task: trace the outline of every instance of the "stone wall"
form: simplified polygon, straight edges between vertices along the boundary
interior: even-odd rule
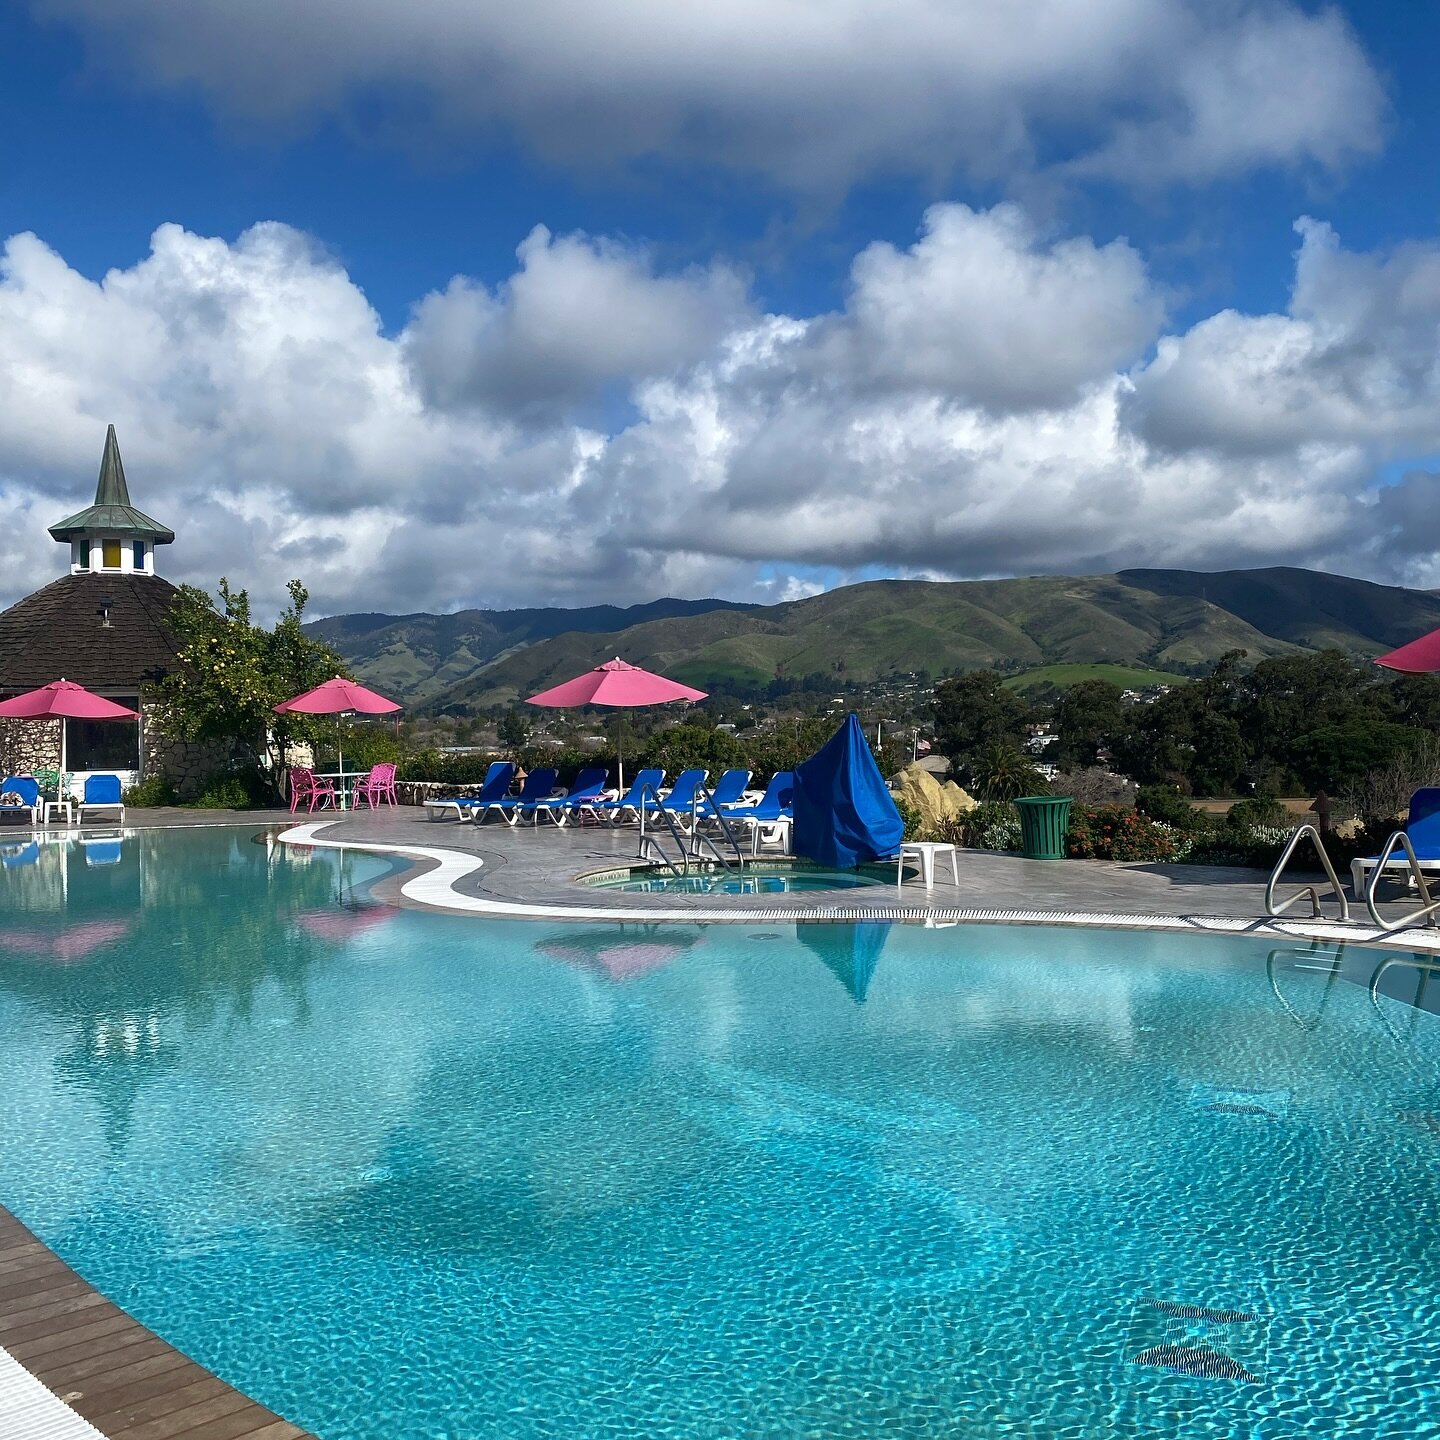
[[[170,782],[178,799],[187,800],[198,794],[209,779],[227,768],[231,755],[229,742],[213,741],[190,742],[171,739],[150,723],[154,710],[150,703],[142,700],[143,778],[162,777]]]
[[[0,720],[0,770],[4,773],[34,773],[44,770],[58,770],[60,764],[61,722],[57,720]]]

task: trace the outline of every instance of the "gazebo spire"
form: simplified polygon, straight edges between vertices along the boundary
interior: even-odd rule
[[[93,505],[48,528],[53,539],[72,546],[71,574],[107,572],[154,574],[153,547],[174,542],[174,532],[139,510],[131,502],[114,426],[108,425]]]
[[[60,542],[100,541],[107,539],[122,541],[143,541],[151,545],[172,543],[175,537],[173,532],[136,508],[131,502],[115,430],[113,424],[108,426],[97,485],[94,505],[48,528],[52,538]]]
[[[113,423],[108,425],[94,503],[95,507],[117,506],[129,508],[131,504],[115,429]]]

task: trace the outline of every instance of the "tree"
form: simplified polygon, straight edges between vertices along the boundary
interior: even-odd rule
[[[1020,796],[1047,793],[1048,787],[1032,760],[1014,745],[1002,742],[986,747],[972,758],[970,769],[971,782],[979,793],[978,798],[986,802],[1010,801]]]
[[[348,674],[339,654],[305,634],[302,617],[309,593],[298,579],[286,585],[291,600],[270,631],[253,623],[247,590],[232,591],[223,576],[218,586],[219,607],[204,589],[181,586],[167,618],[178,643],[178,666],[162,681],[156,717],[160,731],[175,740],[228,742],[237,761],[265,776],[278,793],[287,745],[298,740],[316,741],[334,733],[334,718],[275,713],[273,706],[334,676]]]
[[[709,771],[712,783],[724,769],[744,765],[746,756],[744,748],[733,736],[712,726],[686,723],[670,727],[653,735],[643,750],[646,764],[664,768],[672,778],[685,768],[703,768]]]
[[[1026,737],[1026,728],[1035,714],[1029,704],[1018,694],[1004,687],[1002,676],[993,671],[974,671],[943,681],[936,689],[933,709],[937,744],[960,776],[969,777],[974,757],[987,748],[1006,745],[1019,750]]]
[[[531,728],[528,717],[517,707],[509,710],[497,722],[497,737],[503,747],[513,750],[523,747],[529,739]]]
[[[1308,791],[1323,789],[1332,794],[1353,790],[1372,772],[1382,772],[1403,763],[1407,752],[1418,751],[1425,744],[1426,732],[1392,723],[1357,720],[1318,727],[1297,738],[1291,748],[1299,777]]]
[[[1068,769],[1093,767],[1099,762],[1100,752],[1109,748],[1123,731],[1125,722],[1122,693],[1118,686],[1099,678],[1076,684],[1065,691],[1056,705],[1054,715],[1058,738],[1055,759],[1062,768]]]

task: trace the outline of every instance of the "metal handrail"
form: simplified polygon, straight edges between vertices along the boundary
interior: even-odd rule
[[[1322,913],[1319,893],[1314,885],[1303,885],[1282,903],[1277,904],[1275,896],[1276,885],[1301,841],[1308,836],[1312,839],[1330,886],[1339,902],[1341,922],[1348,922],[1350,918],[1348,900],[1324,846],[1320,833],[1314,825],[1307,822],[1297,827],[1287,843],[1270,877],[1267,887],[1265,901],[1267,915],[1272,918],[1281,915],[1303,897],[1308,895],[1312,905],[1312,918],[1320,918]]]
[[[735,855],[735,868],[744,871],[744,856],[734,832],[727,819],[715,801],[713,792],[703,783],[696,787],[696,792],[692,795],[691,814],[692,824],[691,831],[692,843],[703,841],[708,847],[718,863],[722,864],[728,871],[731,867],[729,862],[720,852],[719,848],[708,835],[702,835],[699,828],[701,818],[714,818],[718,820],[722,831]],[[702,795],[708,806],[708,813],[702,817],[700,813],[700,802]]]
[[[670,814],[660,803],[657,787],[647,784],[637,794],[639,819],[639,848],[637,858],[649,860],[657,856],[674,872],[689,876],[689,858],[683,837]],[[646,802],[647,795],[655,801],[654,812],[661,816],[676,842],[681,866],[676,866],[659,846],[659,842],[646,834],[646,815],[651,811]]]
[[[1440,900],[1432,900],[1428,886],[1408,834],[1402,828],[1391,835],[1375,865],[1363,895],[1372,921],[1379,928],[1388,932],[1407,928],[1422,917],[1427,927],[1435,927],[1435,911],[1440,910]],[[1423,902],[1421,907],[1398,921],[1386,922],[1379,914],[1375,898],[1379,883],[1397,846],[1405,851],[1410,872]]]

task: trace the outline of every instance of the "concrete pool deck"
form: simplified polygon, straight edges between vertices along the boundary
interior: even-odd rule
[[[336,817],[304,817],[281,836],[288,844],[346,845],[410,858],[420,870],[386,878],[375,887],[378,899],[498,918],[704,922],[908,921],[918,923],[1031,923],[1266,934],[1401,945],[1409,949],[1440,950],[1440,930],[1413,927],[1387,936],[1372,926],[1362,904],[1352,904],[1352,921],[1341,925],[1333,898],[1321,919],[1310,919],[1305,901],[1277,920],[1264,915],[1266,872],[1225,867],[1073,861],[1030,861],[1009,853],[960,851],[958,884],[943,863],[929,891],[916,880],[841,891],[741,895],[630,893],[588,886],[582,877],[640,866],[635,828],[484,825],[429,820],[413,809],[399,808]],[[1416,906],[1396,887],[1380,912],[1392,924]],[[1297,871],[1281,889],[1282,897],[1316,878]]]
[[[1352,921],[1342,925],[1334,899],[1322,897],[1325,915],[1311,920],[1305,900],[1274,921],[1264,915],[1266,872],[1230,867],[1091,861],[1030,861],[1006,852],[960,851],[958,885],[943,860],[929,892],[917,880],[835,892],[735,895],[628,893],[588,886],[581,877],[639,866],[635,827],[485,824],[430,819],[418,806],[355,812],[263,810],[131,809],[124,830],[246,826],[282,834],[288,843],[349,846],[410,859],[412,868],[376,884],[376,897],[396,904],[501,918],[696,922],[866,920],[1103,925],[1112,927],[1270,934],[1393,945],[1440,952],[1440,928],[1416,926],[1388,934],[1374,929],[1361,901],[1351,900]],[[102,823],[85,827],[5,825],[0,840],[115,832],[118,827]],[[1391,925],[1415,908],[1416,900],[1392,885],[1380,913]],[[1298,868],[1287,874],[1281,896],[1323,879]]]

